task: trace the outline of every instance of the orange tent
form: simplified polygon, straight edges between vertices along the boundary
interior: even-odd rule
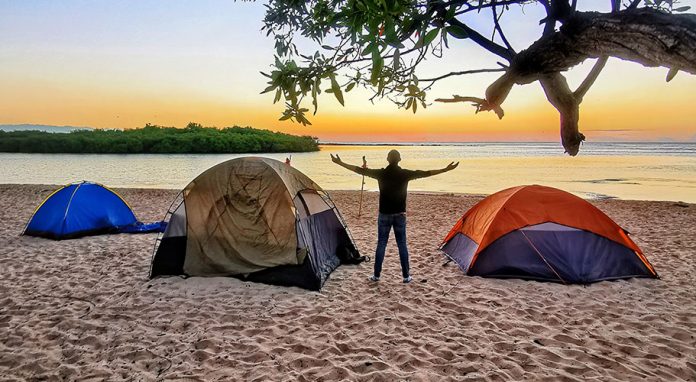
[[[566,256],[562,261],[566,263],[582,262],[587,266],[587,257],[592,255],[593,251],[615,263],[616,259],[611,260],[611,252],[629,252],[640,260],[649,276],[656,277],[657,274],[640,249],[631,239],[625,231],[605,214],[587,201],[562,190],[538,185],[512,187],[492,194],[467,211],[464,215],[454,226],[444,240],[441,249],[460,264],[463,270],[468,273],[475,269],[477,261],[497,241],[506,238],[507,245],[498,244],[495,252],[501,250],[508,252],[503,256],[515,260],[513,252],[524,252],[546,263],[556,278],[565,281],[558,270],[548,263],[547,257],[556,258]],[[498,269],[515,277],[519,276],[520,270],[511,269],[509,265],[499,264]],[[560,247],[570,247],[577,253],[570,260]],[[589,241],[596,240],[595,248],[581,248]],[[514,233],[519,237],[517,241],[506,237]],[[603,243],[599,238],[605,239],[619,246]],[[539,251],[543,245],[546,253]],[[603,279],[616,277],[604,275]],[[530,236],[535,236],[536,240],[531,240]],[[553,236],[547,232],[554,232]]]

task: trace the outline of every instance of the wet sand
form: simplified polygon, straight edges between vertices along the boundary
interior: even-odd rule
[[[544,380],[555,381],[696,380],[696,205],[680,205],[670,202],[608,200],[593,202],[630,232],[663,279],[657,280],[639,279],[599,283],[586,287],[516,280],[499,280],[465,276],[454,264],[446,265],[436,246],[459,217],[482,196],[442,194],[410,194],[408,226],[414,283],[402,285],[395,243],[390,240],[382,281],[370,284],[371,264],[338,267],[320,292],[250,283],[230,278],[178,278],[147,279],[155,234],[99,236],[61,242],[18,236],[37,204],[56,187],[31,185],[0,185],[0,380],[80,380],[84,381],[343,380]],[[370,255],[376,241],[376,193],[366,194],[363,216],[357,217],[358,192],[336,191],[330,193],[345,217],[362,253]],[[177,191],[124,189],[120,191],[142,221],[160,220]]]

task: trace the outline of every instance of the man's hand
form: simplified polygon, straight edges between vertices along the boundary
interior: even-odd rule
[[[446,171],[450,171],[458,167],[459,163],[459,162],[452,162],[446,166],[444,170]]]
[[[331,158],[332,161],[337,164],[349,170],[365,176],[371,176],[365,172],[369,170],[367,168],[363,168],[343,162],[339,156],[340,155],[336,155],[330,154]]]

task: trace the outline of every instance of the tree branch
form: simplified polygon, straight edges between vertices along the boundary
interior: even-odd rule
[[[584,96],[590,88],[594,83],[598,77],[605,65],[608,60],[608,56],[601,56],[595,63],[593,67],[590,71],[587,76],[575,91],[574,94],[575,98],[581,102]]]
[[[561,133],[562,144],[568,154],[572,156],[577,155],[581,143],[585,140],[585,136],[579,132],[579,102],[570,89],[564,76],[559,73],[552,73],[544,76],[539,79],[548,100],[558,111],[560,115]]]
[[[550,0],[551,17],[555,20],[563,22],[569,17],[573,14],[573,10],[571,6],[567,0]]]
[[[495,0],[491,1],[494,5],[492,7],[493,18],[495,27],[495,31],[496,29],[502,40],[509,51],[514,54],[516,53],[514,49],[512,47],[505,35],[500,25],[499,21],[500,19],[497,13],[497,8],[495,4]],[[500,16],[501,18],[502,16],[502,12]]]
[[[506,70],[503,68],[492,68],[490,69],[485,69],[467,70],[463,71],[453,72],[436,77],[433,78],[419,79],[419,81],[426,82],[433,82],[447,78],[453,76],[482,73],[503,72]]]
[[[454,18],[448,21],[450,25],[458,26],[466,31],[470,39],[482,47],[490,52],[499,56],[509,61],[511,61],[514,56],[514,53],[512,53],[504,47],[490,40],[483,36],[479,33],[460,21]]]
[[[493,110],[500,120],[504,115],[503,109],[498,105],[492,105],[485,99],[477,97],[464,97],[454,94],[452,98],[439,98],[434,100],[437,102],[448,103],[467,102],[472,103],[476,108],[476,113],[479,113],[481,111],[488,111]]]
[[[541,4],[544,6],[546,13],[546,18],[540,22],[542,22],[545,24],[542,36],[548,36],[554,33],[555,31],[556,20],[552,16],[552,12],[550,3],[546,0],[540,0]]]
[[[637,8],[637,6],[644,0],[633,0],[629,5],[627,8],[628,9],[633,9]]]
[[[472,11],[479,11],[483,9],[492,7],[494,3],[479,4],[475,5],[469,5],[467,2],[467,8],[460,10],[455,13],[455,17]],[[505,0],[501,1],[496,1],[495,4],[496,6],[509,5],[520,5],[537,2],[534,0]]]
[[[611,8],[614,13],[619,11],[620,10],[621,0],[610,0],[611,2]]]

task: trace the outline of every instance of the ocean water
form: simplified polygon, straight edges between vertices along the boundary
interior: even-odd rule
[[[416,169],[433,169],[443,167],[453,160],[461,164],[454,171],[429,178],[413,181],[408,188],[413,191],[489,194],[508,187],[525,184],[541,184],[559,188],[589,199],[609,198],[682,201],[696,203],[696,143],[586,143],[577,157],[568,157],[558,143],[467,143],[460,144],[388,146],[382,145],[324,145],[319,152],[292,154],[292,165],[305,173],[326,189],[360,189],[361,177],[332,163],[328,153],[339,154],[344,161],[359,165],[364,154],[370,167],[377,168],[386,166],[386,153],[394,147],[402,153],[402,167]],[[216,164],[242,155],[161,155],[21,154],[0,153],[0,183],[63,184],[81,180],[92,180],[114,187],[170,188],[179,190],[204,170]],[[365,189],[377,190],[377,182],[367,178]],[[290,154],[269,154],[264,156],[283,160]]]

